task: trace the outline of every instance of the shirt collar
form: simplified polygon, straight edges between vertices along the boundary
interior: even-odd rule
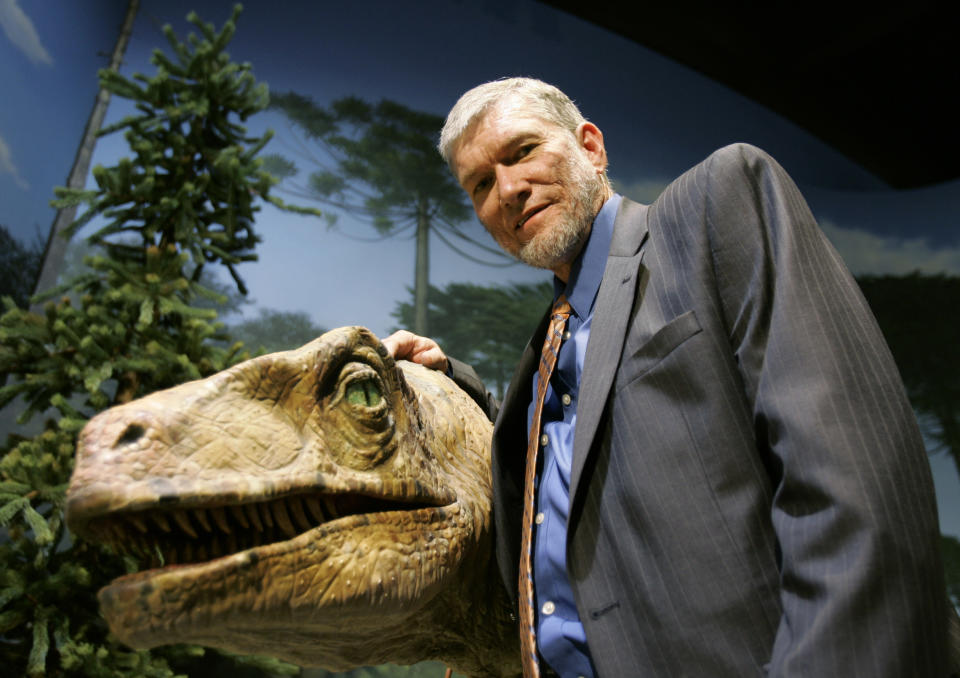
[[[618,193],[606,201],[595,218],[586,244],[572,265],[570,274],[566,287],[560,279],[554,278],[554,298],[558,297],[561,292],[565,295],[577,317],[582,320],[588,317],[592,311],[603,275],[612,239],[614,221],[622,199]]]

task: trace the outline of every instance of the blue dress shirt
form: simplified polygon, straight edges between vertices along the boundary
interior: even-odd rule
[[[566,533],[570,502],[569,488],[578,392],[595,302],[608,256],[613,232],[613,223],[622,198],[616,194],[605,203],[595,219],[587,244],[573,264],[567,285],[554,278],[555,298],[564,293],[572,308],[558,357],[557,365],[547,389],[541,421],[541,432],[548,442],[541,449],[542,466],[537,478],[536,510],[534,524],[533,565],[537,618],[537,642],[540,653],[549,665],[564,678],[578,676],[591,678],[595,675],[583,627],[578,614],[566,570]],[[535,372],[532,385],[533,396],[527,417],[529,431],[535,405],[539,377]]]

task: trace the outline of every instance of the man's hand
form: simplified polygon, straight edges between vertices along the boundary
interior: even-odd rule
[[[446,372],[449,363],[445,354],[434,340],[414,334],[405,330],[400,330],[381,341],[395,359],[405,359],[439,371]]]

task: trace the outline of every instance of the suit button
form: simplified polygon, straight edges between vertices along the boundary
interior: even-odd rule
[[[572,401],[572,397],[570,396],[571,395],[566,393],[562,395],[561,400],[563,404],[563,405],[568,406],[570,405]]]
[[[541,610],[544,615],[551,615],[555,610],[555,604],[551,601],[547,601],[542,606]]]
[[[545,518],[545,514],[542,512],[540,512],[536,514],[535,519],[534,519],[536,524],[538,525],[542,524]]]
[[[540,438],[540,442],[542,446],[546,447],[549,443],[549,439],[547,434],[542,434]]]

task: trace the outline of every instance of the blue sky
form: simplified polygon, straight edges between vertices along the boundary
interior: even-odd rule
[[[504,0],[340,3],[249,0],[229,51],[236,60],[252,62],[256,76],[276,92],[291,90],[314,97],[321,104],[348,95],[388,99],[443,115],[462,92],[477,83],[503,76],[530,75],[552,82],[571,95],[604,133],[610,157],[610,172],[619,190],[636,199],[651,200],[666,183],[722,145],[743,140],[764,148],[782,163],[799,184],[821,224],[854,273],[945,272],[960,276],[960,181],[911,191],[892,191],[872,175],[794,125],[724,87],[635,44],[531,0],[512,3]],[[0,0],[0,170],[0,222],[24,242],[46,232],[55,214],[48,204],[53,186],[64,183],[96,91],[96,69],[106,65],[127,5],[126,0],[44,1]],[[329,230],[319,220],[285,215],[267,206],[256,223],[263,238],[259,263],[240,267],[256,303],[246,311],[254,316],[257,306],[306,312],[323,327],[362,323],[382,335],[394,325],[389,314],[413,280],[413,240],[395,239],[378,244],[361,243]],[[183,18],[191,8],[219,27],[234,3],[227,0],[143,0],[123,70],[153,73],[148,61],[152,48],[166,45],[159,28],[170,22],[181,36],[190,29]],[[467,262],[434,239],[431,244],[431,281],[437,285],[469,280],[481,283],[544,279],[544,274],[520,266],[492,269]],[[266,112],[249,123],[255,133],[273,126],[278,135],[267,151],[289,153],[297,143],[281,115]],[[112,165],[125,150],[121,137],[102,138],[94,162]],[[940,495],[958,495],[955,469],[934,462],[939,481],[951,483]],[[342,231],[370,236],[367,226],[342,216]],[[960,535],[960,509],[951,505],[944,516]],[[475,238],[487,237],[475,221],[463,227]],[[114,102],[108,119],[118,119],[125,111],[123,102]]]

